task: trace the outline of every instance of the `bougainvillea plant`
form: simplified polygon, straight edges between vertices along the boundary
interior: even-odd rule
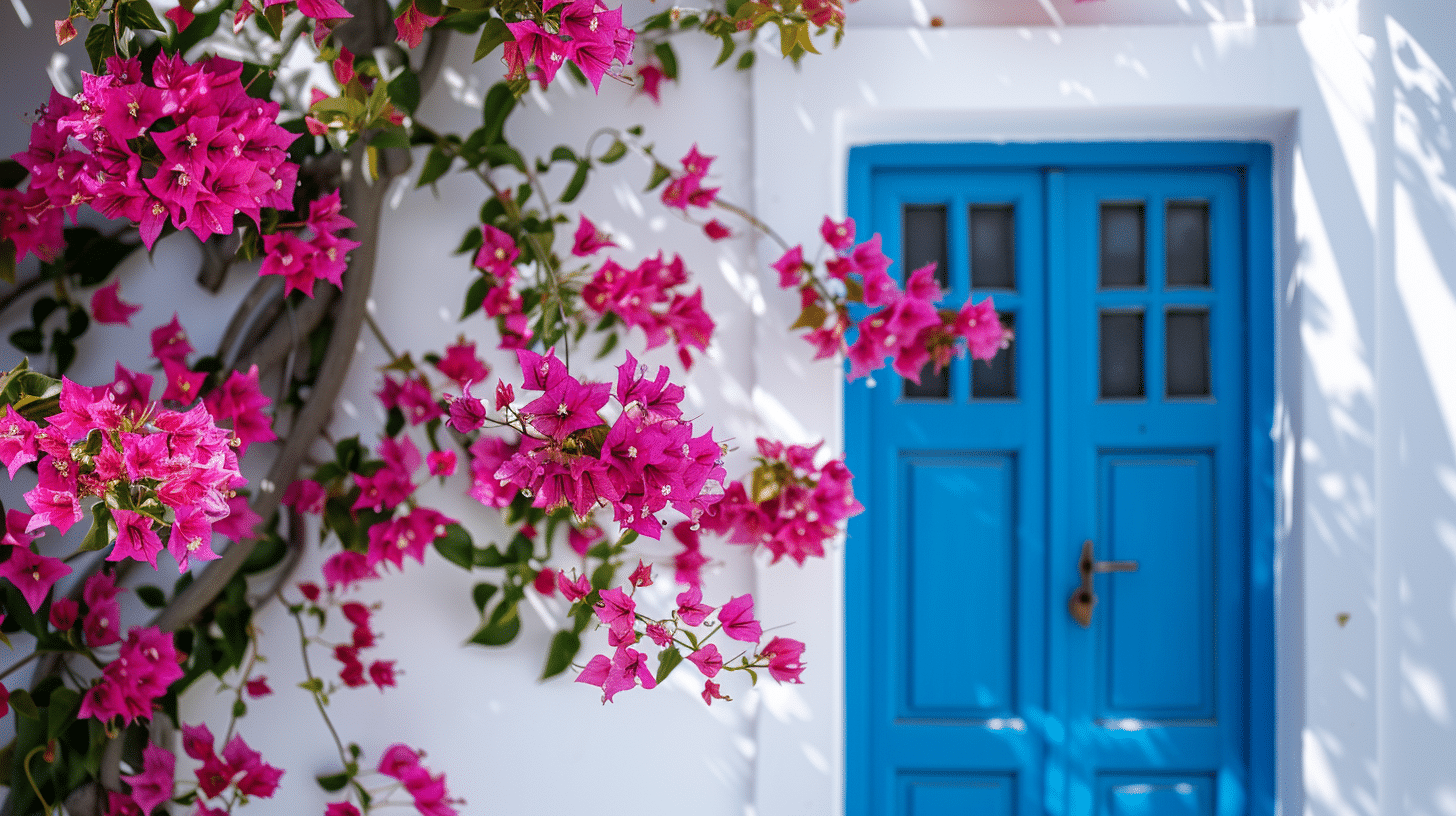
[[[314,700],[338,752],[337,772],[317,776],[337,816],[406,804],[429,816],[456,812],[460,803],[417,746],[347,744],[328,716],[330,698],[352,688],[393,689],[398,662],[378,652],[375,609],[352,594],[432,556],[491,577],[473,586],[473,645],[505,645],[521,631],[519,607],[531,594],[564,598],[568,619],[551,640],[543,672],[598,688],[602,701],[694,671],[706,705],[760,681],[803,683],[807,645],[758,621],[753,596],[705,597],[700,536],[708,533],[800,563],[822,556],[858,504],[847,467],[815,445],[758,438],[756,467],[733,479],[712,416],[686,416],[681,372],[643,366],[625,345],[670,346],[685,371],[712,347],[717,322],[692,269],[665,247],[633,255],[573,204],[587,184],[632,152],[644,158],[662,209],[701,226],[704,241],[756,230],[782,245],[769,275],[801,299],[797,322],[816,358],[847,359],[851,379],[889,366],[911,380],[963,353],[989,360],[1009,339],[989,301],[943,310],[932,268],[895,276],[876,236],[858,242],[853,221],[824,220],[817,254],[788,244],[713,187],[712,158],[695,146],[677,162],[659,161],[641,129],[600,129],[580,152],[562,144],[544,156],[506,138],[506,122],[534,84],[628,82],[653,97],[679,74],[672,37],[692,31],[720,40],[719,62],[749,68],[759,31],[775,30],[783,57],[798,60],[843,35],[839,0],[734,0],[696,12],[671,8],[633,26],[597,0],[408,0],[389,7],[331,0],[184,0],[159,15],[147,0],[74,0],[54,28],[59,43],[82,37],[91,62],[73,90],[39,101],[29,138],[0,169],[0,312],[28,304],[31,321],[9,335],[19,361],[0,376],[0,461],[15,486],[0,543],[1,632],[13,652],[0,678],[0,713],[14,711],[14,739],[0,751],[11,813],[149,813],[167,803],[207,816],[275,795],[284,773],[245,741],[247,701],[295,684]],[[487,322],[516,365],[492,372],[472,339],[414,355],[396,352],[367,314],[386,182],[410,173],[418,187],[460,174],[481,183],[480,222],[460,239],[461,266],[472,270],[460,318]],[[258,276],[212,354],[194,348],[180,318],[151,330],[151,359],[117,362],[110,382],[73,382],[78,340],[93,323],[129,324],[136,312],[113,273],[128,254],[184,231],[204,247],[201,282],[216,289],[233,264],[254,260]],[[476,37],[475,58],[503,62],[503,79],[483,95],[484,124],[466,134],[443,131],[416,116],[449,37]],[[392,356],[376,392],[385,420],[375,444],[327,435],[329,414],[366,327]],[[282,603],[297,626],[305,676],[285,683],[264,674],[252,617],[263,603]],[[508,540],[480,545],[465,524],[428,505],[421,486],[468,472],[470,498],[501,515]],[[210,674],[234,696],[227,724],[181,721],[177,695]],[[275,81],[284,62],[302,55],[324,68],[302,93]],[[649,563],[635,543],[668,535],[682,547],[669,565]],[[588,335],[617,377],[593,382],[579,362]],[[675,582],[672,609],[638,606],[641,587]],[[558,162],[571,167],[570,182],[551,196],[538,178]],[[320,575],[295,575],[305,545],[325,551]],[[320,438],[333,445],[325,462],[308,455]],[[552,558],[555,541],[564,541],[574,557]],[[250,483],[245,463],[267,472]],[[12,674],[33,667],[29,685]]]

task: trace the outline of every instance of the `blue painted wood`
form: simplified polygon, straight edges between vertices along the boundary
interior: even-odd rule
[[[892,258],[900,256],[902,208],[914,204],[942,204],[948,213],[949,307],[985,295],[970,288],[966,210],[971,203],[1015,205],[1018,291],[996,293],[997,308],[1016,315],[1017,398],[973,400],[968,360],[952,369],[950,400],[904,399],[898,378],[885,372],[846,389],[846,452],[870,511],[851,521],[846,570],[847,812],[854,814],[953,812],[965,791],[945,779],[1000,778],[1014,813],[1184,813],[1272,813],[1272,453],[1263,423],[1272,413],[1271,329],[1271,269],[1267,147],[1234,144],[880,145],[850,151],[849,208],[863,236],[879,231]],[[1101,201],[1146,202],[1148,285],[1140,291],[1097,289],[1097,210]],[[1161,241],[1166,201],[1207,200],[1211,222],[1210,288],[1164,287]],[[1098,398],[1098,313],[1127,308],[1143,312],[1146,396],[1139,399]],[[1170,309],[1208,312],[1211,396],[1164,396],[1165,317]],[[1099,557],[1139,559],[1140,573],[1097,576],[1099,600],[1092,628],[1083,631],[1065,612],[1083,539],[1098,541]],[[922,794],[906,780],[939,780]]]
[[[965,775],[903,774],[897,779],[899,799],[906,816],[1011,816],[1016,813],[1014,797],[1015,779],[1007,775]]]

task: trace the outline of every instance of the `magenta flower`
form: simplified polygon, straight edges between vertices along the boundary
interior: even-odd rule
[[[373,661],[369,667],[368,672],[371,681],[382,691],[386,687],[392,687],[396,685],[395,670],[395,661]]]
[[[732,236],[732,231],[716,219],[711,219],[703,228],[705,234],[711,241],[719,241]]]
[[[678,606],[676,612],[677,617],[687,626],[698,626],[715,608],[701,603],[702,597],[701,592],[697,586],[690,586],[689,589],[678,595],[676,599]]]
[[[603,589],[599,594],[599,601],[595,609],[596,614],[602,622],[608,625],[612,632],[620,634],[631,631],[635,624],[635,601],[619,588]]]
[[[472,383],[484,382],[489,377],[489,368],[476,356],[476,344],[472,341],[467,341],[462,337],[458,342],[447,347],[445,355],[434,363],[436,368],[463,388]]]
[[[718,615],[724,634],[733,639],[745,642],[756,643],[762,636],[761,624],[753,618],[753,599],[750,593],[732,599],[721,608]]]
[[[701,695],[706,704],[710,705],[713,699],[731,700],[731,698],[722,694],[720,686],[711,680],[707,680],[703,691]]]
[[[23,547],[9,547],[9,556],[0,566],[0,576],[10,581],[21,594],[33,612],[38,612],[52,586],[61,578],[71,573],[73,569],[59,559],[36,554]]]
[[[176,758],[170,751],[149,743],[144,746],[143,755],[143,772],[135,775],[124,775],[120,777],[130,785],[132,798],[143,813],[148,814],[172,797],[174,781]]]
[[[128,325],[131,315],[140,310],[142,306],[126,303],[119,298],[119,280],[100,288],[92,295],[91,306],[92,316],[98,323]]]
[[[58,598],[51,604],[49,615],[49,622],[56,631],[64,632],[70,630],[75,624],[79,615],[79,604],[71,598]]]
[[[297,479],[286,488],[280,501],[285,505],[292,507],[303,513],[322,514],[327,498],[327,494],[325,488],[317,482],[309,479]]]
[[[714,644],[709,643],[687,656],[687,660],[695,664],[706,678],[713,678],[723,667],[722,655]]]
[[[267,696],[273,693],[267,682],[267,677],[263,675],[258,675],[247,680],[245,684],[245,690],[249,697],[255,698],[259,698]]]
[[[837,251],[843,251],[848,249],[853,245],[855,233],[855,221],[850,217],[841,222],[835,222],[826,215],[820,227],[820,234],[828,245]]]
[[[597,228],[595,224],[582,214],[575,232],[572,253],[579,257],[589,256],[609,246],[617,246],[608,235]]]
[[[345,550],[328,558],[322,567],[322,573],[328,588],[332,592],[337,588],[346,590],[362,580],[379,578],[378,573],[368,562],[366,554]]]
[[[420,12],[412,0],[395,20],[398,41],[404,42],[412,49],[418,48],[422,42],[424,30],[436,24],[443,17],[431,16]]]
[[[426,455],[426,460],[428,471],[431,475],[450,476],[456,471],[457,457],[455,451],[432,451]]]
[[[155,329],[151,332],[152,355],[159,360],[170,359],[179,362],[184,362],[187,355],[192,352],[193,348],[188,341],[187,334],[180,324],[178,316],[175,312],[171,322]]]
[[[805,645],[801,642],[790,638],[774,637],[760,652],[760,656],[768,658],[771,677],[780,682],[802,683],[800,676],[805,668],[801,658]]]
[[[37,442],[38,425],[23,417],[11,407],[7,405],[0,414],[0,464],[4,464],[8,470],[10,478],[14,479],[15,475],[22,466],[37,459],[38,453]]]
[[[332,802],[327,805],[324,816],[361,816],[360,812],[355,806],[345,800],[344,802]]]
[[[573,581],[567,578],[565,572],[558,572],[556,576],[557,584],[566,600],[573,603],[586,597],[591,591],[590,583],[584,574]]]
[[[630,583],[635,587],[642,587],[651,585],[653,580],[651,567],[647,565],[639,558],[639,563],[631,574],[629,578]]]

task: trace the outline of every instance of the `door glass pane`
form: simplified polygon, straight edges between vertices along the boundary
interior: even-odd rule
[[[1119,311],[1105,310],[1100,312],[1100,363],[1099,367],[1100,395],[1104,398],[1135,398],[1144,396],[1144,315],[1142,311]]]
[[[1166,274],[1168,286],[1208,287],[1209,283],[1209,216],[1208,203],[1203,201],[1184,201],[1167,203],[1165,224],[1166,242]]]
[[[908,278],[910,273],[931,262],[936,263],[936,280],[942,289],[948,288],[947,221],[946,205],[941,204],[905,204],[903,208],[903,231],[904,239],[903,256],[905,260],[903,275]]]
[[[920,373],[919,385],[908,378],[903,378],[903,397],[910,399],[948,399],[950,395],[950,365],[942,369],[937,373],[933,372],[934,362],[926,362]]]
[[[1015,314],[1011,312],[998,312],[1001,324],[1013,333],[1008,345],[1000,350],[990,362],[971,360],[972,397],[978,399],[1016,398],[1016,374],[1015,357],[1016,349],[1014,337]]]
[[[1209,312],[1205,309],[1169,309],[1166,313],[1166,394],[1171,397],[1210,396],[1209,355]]]
[[[1015,275],[1015,232],[1014,205],[974,205],[969,208],[969,230],[971,245],[971,264],[970,271],[972,288],[982,289],[989,288],[1014,290],[1016,286]]]
[[[1100,207],[1100,285],[1104,288],[1139,288],[1145,286],[1145,211],[1143,203],[1104,203]]]

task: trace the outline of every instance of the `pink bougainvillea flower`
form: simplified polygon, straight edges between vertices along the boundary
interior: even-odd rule
[[[556,578],[558,586],[566,600],[573,602],[583,599],[591,592],[591,587],[587,576],[583,575],[574,580],[568,579],[564,571],[556,573]]]
[[[203,371],[193,372],[182,362],[171,359],[163,359],[162,366],[167,378],[167,385],[161,397],[162,401],[174,401],[183,405],[188,405],[195,401],[206,378],[207,374]]]
[[[787,252],[771,265],[780,275],[779,282],[780,288],[793,288],[798,286],[802,278],[802,271],[808,267],[804,261],[802,245],[796,245]]]
[[[302,513],[321,514],[324,510],[327,498],[327,493],[324,487],[316,481],[308,479],[295,479],[285,490],[280,503],[294,508]]]
[[[714,644],[710,643],[688,655],[687,660],[695,664],[706,678],[711,678],[716,676],[723,666],[722,655]]]
[[[412,49],[418,48],[422,42],[424,30],[438,23],[443,17],[432,16],[422,13],[412,0],[395,19],[398,41],[404,42]]]
[[[185,331],[180,324],[178,316],[175,312],[172,321],[153,330],[151,334],[152,356],[159,360],[169,359],[179,362],[184,362],[187,355],[193,351]]]
[[[379,578],[377,571],[369,565],[365,554],[345,549],[326,560],[322,568],[322,573],[328,588],[331,592],[340,589],[346,590],[362,580]]]
[[[702,597],[701,592],[697,586],[690,586],[689,589],[678,595],[676,599],[678,606],[676,610],[677,617],[687,626],[698,626],[715,608],[701,603]]]
[[[544,596],[553,596],[556,591],[556,571],[548,567],[540,569],[532,580],[532,586],[538,593]]]
[[[351,803],[345,801],[343,802],[331,802],[326,807],[324,816],[361,816],[360,811]]]
[[[495,409],[499,411],[510,405],[514,398],[514,386],[502,380],[498,381],[495,398]]]
[[[251,507],[247,497],[238,495],[226,500],[230,512],[226,517],[214,524],[214,531],[233,541],[241,541],[254,537],[256,525],[264,521]]]
[[[648,64],[638,69],[637,74],[641,81],[641,91],[652,99],[655,104],[660,104],[660,85],[665,76],[661,68],[655,64]]]
[[[266,675],[258,675],[248,679],[245,684],[245,690],[248,695],[253,698],[259,698],[271,695],[274,691],[268,686]]]
[[[130,325],[130,317],[141,309],[141,305],[135,305],[122,301],[119,296],[119,281],[115,281],[100,288],[93,294],[91,301],[92,316],[98,323],[109,324]]]
[[[462,337],[454,344],[447,347],[445,355],[435,363],[437,369],[463,388],[468,384],[484,382],[489,377],[489,368],[477,356],[475,343]]]
[[[599,594],[600,599],[595,610],[597,615],[602,622],[608,625],[612,631],[621,634],[632,630],[635,624],[635,602],[619,588],[603,589]]]
[[[79,615],[79,604],[72,598],[58,598],[51,604],[49,615],[49,621],[53,629],[60,632],[69,631],[75,624]]]
[[[771,677],[780,682],[793,683],[802,683],[800,676],[805,668],[801,658],[806,645],[801,642],[790,638],[774,637],[760,652],[760,656],[768,659]]]
[[[156,556],[163,549],[163,545],[153,526],[153,519],[140,513],[114,507],[110,512],[116,527],[115,545],[111,553],[107,555],[105,561],[119,561],[128,558],[148,563],[152,568],[156,569]]]
[[[617,246],[606,233],[597,228],[595,224],[583,215],[581,215],[574,236],[572,253],[579,257],[589,256],[607,247]]]
[[[843,251],[850,248],[854,244],[855,228],[855,222],[851,217],[839,222],[835,222],[826,215],[820,227],[821,235],[827,244],[836,251]]]
[[[732,236],[732,231],[715,218],[704,225],[704,232],[709,239],[713,241],[719,241]]]
[[[143,814],[149,814],[163,803],[172,797],[174,782],[176,758],[172,752],[164,748],[148,743],[143,748],[143,772],[135,775],[124,775],[120,777],[130,785],[132,798]]]
[[[651,585],[653,583],[652,568],[639,558],[639,563],[630,576],[629,580],[632,585],[639,588]]]
[[[13,480],[19,469],[29,462],[36,461],[39,453],[37,446],[38,425],[22,416],[9,405],[0,408],[0,461],[8,470],[9,477]]]
[[[396,683],[395,661],[373,661],[369,667],[368,672],[371,681],[382,691],[386,687],[395,687]]]
[[[732,599],[721,608],[718,617],[725,635],[739,641],[755,643],[762,638],[762,626],[753,616],[753,599],[750,593]]]
[[[213,531],[213,527],[205,512],[195,505],[188,505],[177,509],[167,543],[167,550],[178,563],[179,573],[187,570],[192,560],[205,561],[220,558],[210,547]]]
[[[711,705],[713,699],[731,700],[731,698],[722,694],[720,686],[711,680],[707,680],[703,691],[701,695],[707,705]]]
[[[453,451],[431,451],[426,456],[426,460],[428,471],[431,475],[450,476],[455,472],[457,463],[457,454]]]
[[[37,612],[51,588],[59,579],[71,573],[73,569],[59,559],[36,554],[24,547],[9,547],[9,556],[0,566],[0,576],[10,581],[21,594],[33,612]]]

